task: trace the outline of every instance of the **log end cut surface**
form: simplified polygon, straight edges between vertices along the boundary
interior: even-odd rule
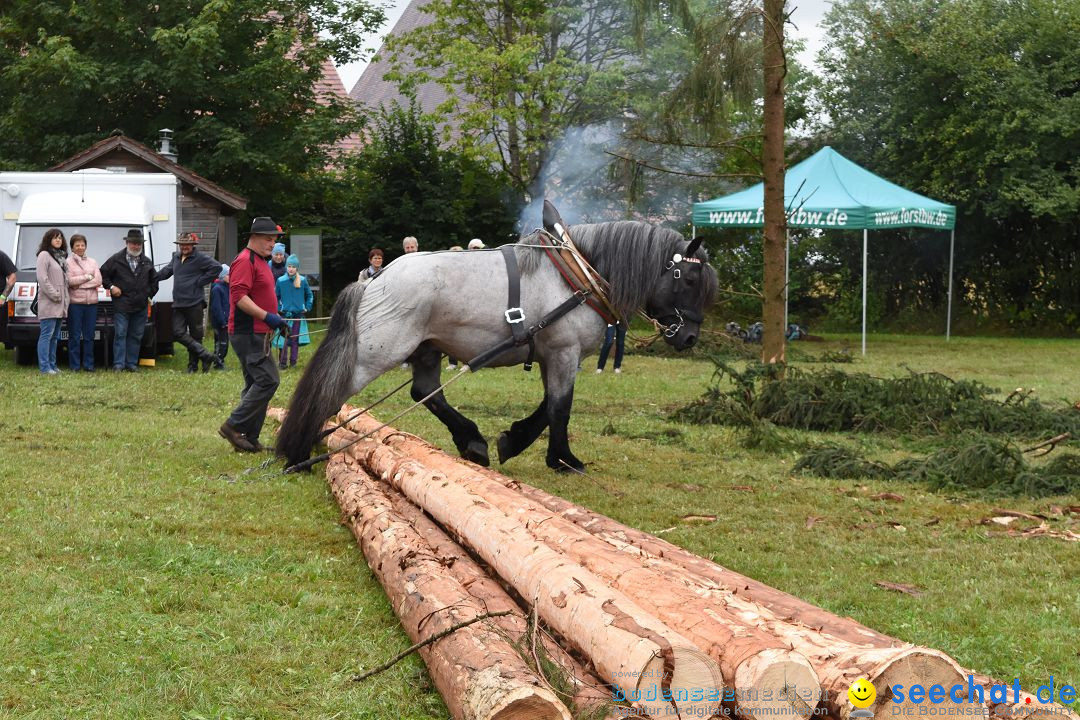
[[[927,691],[935,685],[941,685],[946,691],[944,701],[933,705],[935,714],[939,717],[985,717],[985,705],[976,703],[978,710],[966,702],[958,703],[948,697],[948,689],[954,685],[963,684],[965,679],[958,665],[944,654],[934,650],[922,648],[914,648],[890,660],[869,678],[877,690],[877,700],[870,710],[874,711],[874,720],[894,720],[898,717],[918,716],[921,708],[925,714],[929,701],[924,697],[919,704],[911,702],[909,690],[914,685],[920,685]],[[896,703],[892,687],[903,686],[904,702]],[[841,712],[845,720],[849,717],[849,712],[855,709],[846,701]]]
[[[670,684],[666,683],[665,660],[661,657],[654,657],[645,667],[637,684],[640,699],[637,705],[645,710],[648,717],[677,717],[674,710],[678,709],[678,718],[708,718],[719,712],[721,699],[724,694],[724,685],[718,665],[709,657],[695,648],[673,647],[672,651],[674,659],[674,671],[670,675]]]
[[[735,676],[735,695],[741,714],[755,720],[804,720],[810,717],[819,701],[821,690],[817,674],[807,660],[799,654],[779,649],[767,649],[748,659],[737,668]]]
[[[571,716],[563,704],[548,690],[536,687],[528,688],[506,684],[502,679],[498,666],[493,666],[476,675],[466,695],[465,704],[475,718],[485,720],[572,720]]]

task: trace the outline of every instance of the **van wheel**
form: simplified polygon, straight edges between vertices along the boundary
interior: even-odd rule
[[[37,355],[36,346],[18,345],[14,347],[15,353],[15,360],[17,364],[25,366],[37,364]]]

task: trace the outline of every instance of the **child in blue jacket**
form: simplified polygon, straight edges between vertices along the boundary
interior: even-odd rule
[[[277,279],[276,286],[279,314],[284,318],[289,319],[289,338],[283,342],[280,336],[275,337],[274,342],[275,346],[280,347],[279,356],[279,367],[283,369],[296,365],[300,345],[309,343],[307,324],[304,315],[310,311],[313,304],[313,294],[305,277],[299,274],[299,259],[295,254],[289,256],[286,262],[286,274]]]
[[[229,292],[229,274],[230,268],[228,264],[223,264],[217,279],[212,285],[210,296],[210,314],[211,324],[214,334],[214,353],[221,363],[213,365],[215,369],[224,369],[223,362],[228,352],[229,343],[228,334],[228,324],[230,307]]]

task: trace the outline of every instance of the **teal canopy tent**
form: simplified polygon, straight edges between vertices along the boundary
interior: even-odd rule
[[[920,227],[950,231],[950,244],[946,338],[951,334],[951,317],[953,256],[955,236],[955,207],[920,195],[881,178],[844,157],[828,146],[787,170],[785,177],[785,205],[788,212],[787,227],[845,230],[863,230],[862,339],[862,352],[866,352],[866,311],[867,243],[869,230],[908,227]],[[693,227],[764,227],[763,182],[725,197],[693,204]]]

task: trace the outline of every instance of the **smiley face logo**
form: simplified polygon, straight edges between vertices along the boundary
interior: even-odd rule
[[[864,678],[859,677],[849,688],[847,694],[852,705],[857,708],[866,708],[873,704],[876,698],[876,690],[873,684]]]

